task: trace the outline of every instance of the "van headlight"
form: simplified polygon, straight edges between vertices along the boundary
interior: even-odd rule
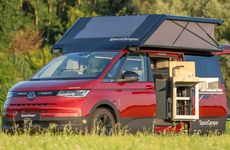
[[[87,95],[89,92],[89,90],[60,90],[62,91],[58,91],[57,96],[70,97],[83,97],[87,96]]]
[[[7,99],[12,97],[15,96],[15,92],[11,92],[9,91],[7,95]]]

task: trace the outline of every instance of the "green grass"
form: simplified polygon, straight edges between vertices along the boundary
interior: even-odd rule
[[[177,149],[188,150],[193,150],[204,149],[213,150],[230,149],[230,123],[228,123],[226,133],[222,135],[214,135],[216,134],[205,136],[197,135],[177,134],[171,135],[173,134],[158,135],[150,134],[146,134],[128,135],[130,134],[122,135],[117,135],[109,137],[104,136],[90,135],[81,135],[61,133],[62,134],[52,134],[51,132],[40,134],[31,135],[25,134],[7,135],[0,132],[0,150],[12,150],[16,149],[19,150],[32,149],[39,150],[48,149],[61,150],[65,149],[68,150],[75,149],[73,150],[88,149],[106,149],[113,150],[122,149],[135,150],[155,149],[166,149],[173,150]]]

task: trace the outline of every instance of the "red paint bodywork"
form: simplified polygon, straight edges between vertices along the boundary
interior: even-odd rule
[[[8,100],[8,104],[6,114],[6,118],[11,118],[17,113],[23,111],[39,112],[42,118],[51,117],[62,117],[85,116],[89,116],[94,107],[103,100],[105,100],[111,103],[116,107],[118,114],[120,118],[128,118],[132,117],[137,118],[144,118],[149,117],[153,118],[155,116],[156,108],[156,99],[155,86],[153,82],[114,83],[110,82],[102,82],[103,78],[117,60],[129,51],[123,49],[112,61],[103,72],[98,79],[94,80],[69,80],[47,81],[27,81],[21,82],[15,85],[10,91],[38,91],[57,90],[80,89],[86,89],[90,90],[89,94],[84,98],[68,98],[56,96],[42,97],[37,97],[32,101],[28,101],[26,97],[14,97]],[[200,99],[200,117],[219,117],[227,115],[226,102],[226,93],[218,95],[211,95],[208,97]],[[173,52],[149,50],[145,52],[152,53],[163,53],[170,56],[175,57],[181,58],[181,53],[177,52]],[[154,131],[158,132],[167,130],[168,131],[174,130],[178,131],[183,127],[180,123],[176,128],[168,127],[156,127]],[[221,88],[225,91],[224,85],[222,83]]]

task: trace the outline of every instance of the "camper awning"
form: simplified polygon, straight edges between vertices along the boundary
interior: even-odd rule
[[[93,51],[116,50],[120,50],[130,46],[135,47],[163,48],[166,49],[187,50],[198,51],[207,51],[214,52],[221,51],[221,47],[216,41],[214,37],[214,26],[222,24],[223,20],[202,18],[187,17],[167,15],[161,15],[155,14],[153,15],[146,15],[124,16],[105,16],[81,18],[66,32],[63,36],[52,48],[53,50],[57,49],[61,49],[65,53],[79,51]]]

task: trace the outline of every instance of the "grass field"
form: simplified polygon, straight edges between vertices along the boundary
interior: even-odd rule
[[[130,134],[122,135],[117,135],[109,137],[104,136],[90,135],[81,135],[61,133],[59,135],[51,133],[47,133],[31,135],[28,134],[8,135],[0,133],[0,150],[40,150],[44,149],[63,150],[68,150],[75,149],[73,150],[88,149],[107,149],[112,150],[123,149],[133,150],[157,149],[164,149],[174,150],[178,149],[187,150],[195,150],[202,149],[213,150],[230,149],[230,123],[228,123],[226,133],[222,135],[214,135],[216,134],[205,136],[198,135],[176,134],[157,135],[151,134],[146,134],[128,135]]]

